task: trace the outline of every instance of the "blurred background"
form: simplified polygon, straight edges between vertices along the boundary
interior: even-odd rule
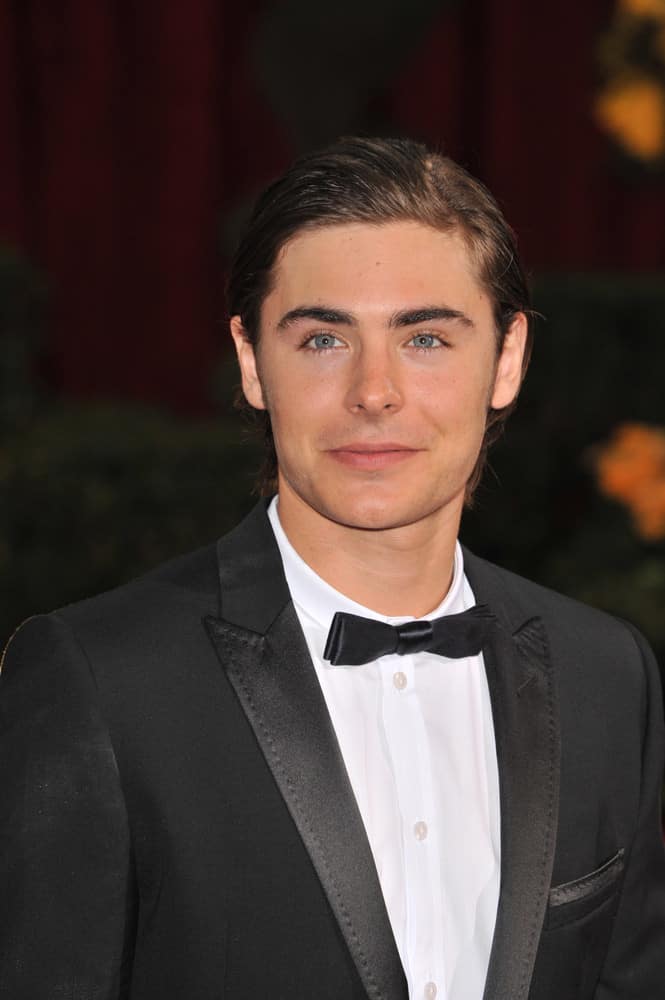
[[[665,658],[665,0],[564,0],[553,6],[518,0],[343,0],[325,7],[306,0],[62,0],[0,0],[0,631],[3,639],[23,618],[109,587],[224,532],[253,504],[252,485],[260,449],[230,404],[237,378],[224,317],[224,265],[256,192],[297,154],[342,133],[406,134],[435,144],[478,175],[498,198],[517,233],[532,279],[539,319],[534,360],[521,402],[462,529],[469,547],[520,572],[634,621]]]

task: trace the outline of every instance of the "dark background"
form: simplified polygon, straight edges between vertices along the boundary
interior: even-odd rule
[[[329,9],[306,0],[232,2],[159,0],[0,0],[0,373],[2,384],[0,423],[0,630],[5,635],[24,617],[97,591],[223,532],[248,508],[258,450],[229,403],[235,378],[222,300],[225,261],[254,195],[296,155],[343,132],[407,134],[440,146],[489,185],[517,231],[540,313],[534,362],[522,401],[462,530],[467,543],[490,558],[635,621],[665,655],[665,476],[663,379],[665,291],[665,19],[656,0],[565,0],[554,6],[523,0],[340,0]],[[625,423],[641,425],[645,435],[626,468],[636,496],[663,494],[663,526],[645,535],[631,505],[603,495],[595,468],[599,453]]]

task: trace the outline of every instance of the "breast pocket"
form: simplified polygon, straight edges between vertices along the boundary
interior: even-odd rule
[[[545,926],[548,930],[585,917],[602,908],[615,894],[619,887],[624,867],[624,849],[622,848],[611,858],[601,866],[590,873],[572,881],[553,887],[550,891]]]

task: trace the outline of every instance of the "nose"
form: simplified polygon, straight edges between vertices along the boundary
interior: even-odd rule
[[[389,412],[396,412],[402,407],[403,401],[397,372],[395,368],[396,361],[390,358],[388,351],[384,349],[377,351],[364,351],[354,361],[351,377],[346,399],[346,406],[353,412],[363,412],[369,415],[380,415]]]

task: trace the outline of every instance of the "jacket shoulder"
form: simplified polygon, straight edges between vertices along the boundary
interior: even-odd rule
[[[529,619],[538,618],[543,622],[554,659],[579,673],[587,669],[609,681],[613,677],[625,678],[631,673],[637,685],[643,684],[645,668],[652,673],[654,658],[648,642],[635,626],[612,614],[586,604],[494,564],[465,550],[465,568],[477,601],[488,604],[511,632],[517,632]]]
[[[144,575],[118,587],[60,608],[47,614],[38,614],[23,622],[5,645],[3,663],[20,652],[41,659],[62,637],[76,646],[93,665],[129,663],[138,659],[166,663],[173,652],[199,640],[202,617],[218,614],[219,590],[216,547],[214,543],[161,564]]]
[[[605,611],[591,606],[482,558],[464,549],[465,568],[473,589],[484,595],[490,592],[494,604],[498,604],[508,618],[517,622],[537,615],[557,625],[571,622],[596,632],[609,630],[624,633],[628,625],[621,619]]]
[[[218,599],[218,579],[216,547],[213,543],[170,560],[134,579],[115,588],[57,609],[54,613],[76,629],[103,620],[117,622],[147,617],[153,622],[157,619],[166,619],[175,612],[200,606],[202,613],[214,613]]]

